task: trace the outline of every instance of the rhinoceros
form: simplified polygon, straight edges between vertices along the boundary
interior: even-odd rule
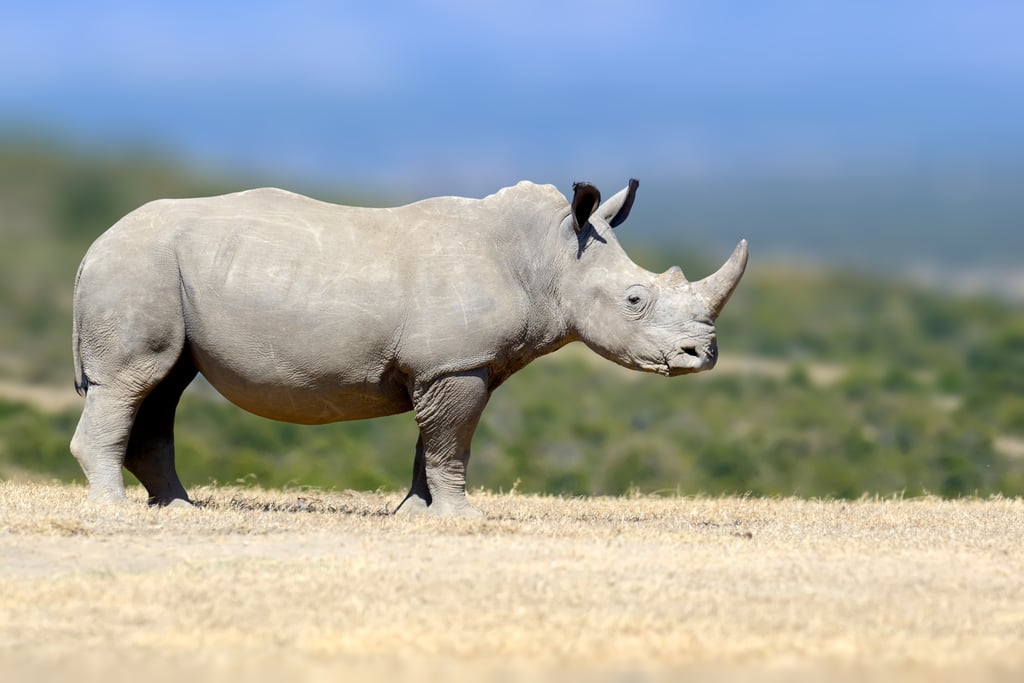
[[[629,215],[639,183],[632,181],[604,203],[594,185],[576,182],[571,203],[554,187],[523,182],[481,199],[438,197],[395,208],[358,208],[327,203],[278,189],[258,189],[214,197],[152,201],[123,218],[93,242],[80,265],[75,282],[73,336],[75,386],[86,402],[70,446],[88,480],[92,500],[124,501],[123,465],[145,486],[151,506],[190,502],[175,468],[173,422],[180,395],[199,372],[232,403],[259,416],[293,423],[318,424],[414,411],[419,430],[410,491],[396,511],[449,515],[477,514],[465,495],[471,439],[491,392],[530,361],[579,340],[605,358],[632,369],[674,376],[711,369],[718,355],[714,323],[745,271],[748,244],[743,239],[717,273],[690,283],[677,266],[659,275],[642,269],[626,255],[613,232]]]

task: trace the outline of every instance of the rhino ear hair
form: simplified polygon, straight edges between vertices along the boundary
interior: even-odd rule
[[[577,182],[573,184],[574,194],[572,204],[572,212],[574,223],[574,229],[577,234],[583,232],[591,216],[600,204],[600,193],[594,185],[586,182]]]
[[[600,207],[600,216],[606,220],[612,228],[616,228],[627,219],[633,205],[637,189],[639,184],[638,180],[630,178],[628,186],[610,198],[605,204]]]

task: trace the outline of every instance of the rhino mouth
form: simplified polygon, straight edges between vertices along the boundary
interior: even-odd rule
[[[714,368],[717,362],[718,354],[718,348],[716,343],[713,341],[706,344],[698,345],[687,344],[680,347],[665,359],[663,375],[675,376],[700,372]]]

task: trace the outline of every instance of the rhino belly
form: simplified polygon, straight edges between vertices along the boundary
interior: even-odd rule
[[[328,340],[306,326],[293,325],[286,329],[269,330],[265,325],[240,323],[224,326],[217,324],[197,324],[194,317],[187,327],[189,350],[198,369],[212,386],[233,403],[250,412],[271,419],[304,424],[319,424],[384,416],[412,410],[406,378],[398,369],[396,361],[387,359],[386,340],[377,341],[364,326],[363,333],[346,340],[335,334]],[[270,322],[267,315],[261,322]]]
[[[210,384],[227,399],[244,410],[266,418],[301,424],[320,424],[385,416],[410,411],[412,406],[407,390],[401,381],[385,378],[375,381],[357,381],[339,376],[297,377],[268,372],[242,372],[194,353],[196,366]]]

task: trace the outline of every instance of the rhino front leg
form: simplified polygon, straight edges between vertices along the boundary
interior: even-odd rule
[[[424,387],[417,387],[413,398],[420,434],[416,449],[412,485],[409,493],[396,512],[411,513],[421,512],[443,516],[476,516],[480,514],[467,501],[465,492],[467,467],[470,455],[471,440],[489,396],[487,370],[480,370],[443,376]]]
[[[410,490],[406,497],[396,510],[396,513],[400,511],[407,514],[425,512],[433,500],[427,484],[424,449],[422,436],[420,436],[416,443],[412,482]]]

